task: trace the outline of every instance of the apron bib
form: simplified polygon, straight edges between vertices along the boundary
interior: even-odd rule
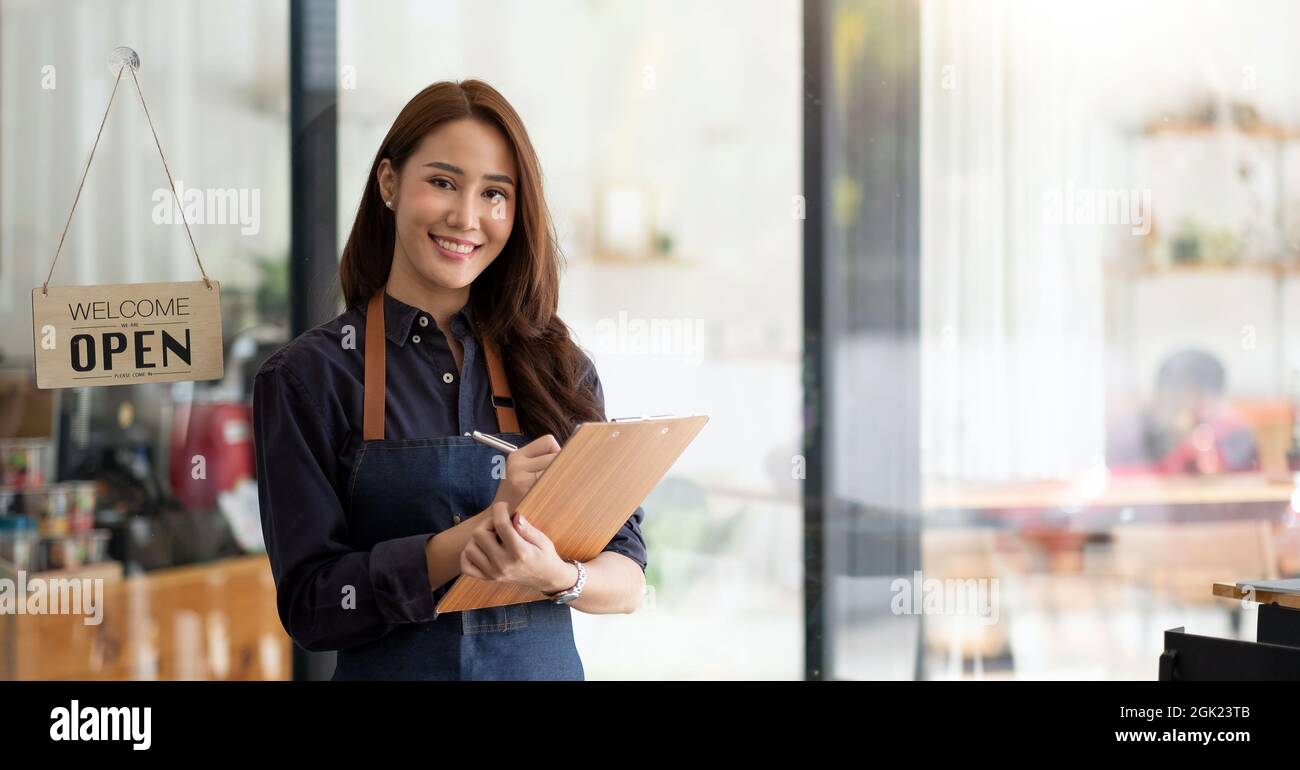
[[[349,530],[356,548],[367,551],[383,540],[446,530],[487,508],[495,495],[504,461],[502,453],[464,436],[387,440],[383,434],[385,383],[384,288],[371,298],[366,322],[363,438],[346,491]],[[461,680],[584,679],[584,670],[574,642],[570,606],[541,601],[460,612],[440,613],[435,620],[399,625],[380,639],[338,652],[334,679]],[[533,439],[520,433],[496,344],[485,339],[481,345],[486,357],[499,431],[492,434],[519,447]],[[455,578],[432,592],[435,603],[442,598]],[[467,347],[464,368],[472,366],[473,347]]]

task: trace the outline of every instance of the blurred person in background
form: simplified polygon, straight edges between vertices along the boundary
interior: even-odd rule
[[[1226,371],[1220,360],[1212,354],[1198,349],[1183,349],[1168,355],[1158,369],[1153,400],[1145,404],[1117,409],[1108,426],[1107,465],[1114,471],[1124,472],[1204,475],[1259,470],[1257,441],[1250,426],[1226,398]]]

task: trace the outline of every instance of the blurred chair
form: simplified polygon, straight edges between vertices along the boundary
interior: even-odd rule
[[[1153,597],[1181,604],[1215,605],[1217,601],[1210,591],[1214,582],[1234,582],[1244,579],[1272,579],[1279,576],[1279,565],[1272,523],[1266,520],[1252,520],[1187,523],[1158,523],[1125,525],[1114,529],[1109,568],[1113,574],[1150,588]]]
[[[1287,456],[1292,436],[1293,407],[1288,399],[1234,399],[1231,403],[1232,408],[1250,427],[1255,439],[1260,465],[1260,470],[1271,477],[1287,477],[1290,473]]]
[[[1006,569],[1000,559],[998,533],[994,530],[966,528],[923,528],[921,536],[921,567],[924,580],[997,580]],[[948,655],[948,678],[954,678],[961,673],[966,659],[973,659],[976,672],[982,671],[984,659],[1002,657],[1009,651],[1001,607],[997,622],[989,625],[970,615],[924,615],[924,643],[929,653]],[[921,590],[922,586],[914,586],[912,590]]]

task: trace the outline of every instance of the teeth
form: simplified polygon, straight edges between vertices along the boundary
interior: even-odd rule
[[[464,254],[468,254],[474,250],[475,246],[464,244],[460,244],[438,238],[435,238],[435,242],[444,249],[457,253]]]

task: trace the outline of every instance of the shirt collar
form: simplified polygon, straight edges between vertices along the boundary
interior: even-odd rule
[[[384,292],[385,316],[385,332],[387,339],[403,347],[413,332],[413,327],[422,316],[428,320],[425,328],[431,327],[437,332],[436,323],[431,314],[394,298],[391,294]],[[453,333],[458,340],[477,333],[477,328],[473,318],[471,304],[468,300],[465,305],[451,317],[450,321]],[[367,303],[363,307],[363,318],[368,308]]]

